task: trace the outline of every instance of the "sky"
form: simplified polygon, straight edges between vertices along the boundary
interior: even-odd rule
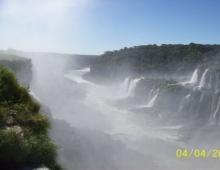
[[[18,50],[34,52],[53,52],[73,54],[101,54],[107,51],[120,49],[126,47],[151,44],[188,44],[192,42],[204,44],[220,44],[220,14],[219,10],[220,4],[220,0],[0,0],[0,50],[4,50],[11,48]]]

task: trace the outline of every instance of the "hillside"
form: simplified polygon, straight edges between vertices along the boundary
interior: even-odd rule
[[[214,61],[219,61],[220,57],[220,45],[205,45],[192,43],[187,45],[177,44],[173,45],[169,44],[163,44],[159,46],[155,45],[148,45],[136,46],[129,48],[125,48],[118,50],[112,51],[108,51],[101,55],[95,63],[91,67],[91,76],[102,77],[115,78],[120,76],[124,77],[128,75],[141,74],[143,75],[155,73],[162,75],[173,74],[179,74],[183,75],[193,71],[198,65],[205,65],[210,63]]]

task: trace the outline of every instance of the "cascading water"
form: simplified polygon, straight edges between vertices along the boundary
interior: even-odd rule
[[[152,93],[153,95],[155,85],[154,85],[150,92],[148,96],[148,103],[152,97]]]
[[[198,73],[198,67],[193,73],[191,78],[189,82],[190,84],[194,84],[197,83]]]
[[[127,92],[127,96],[133,96],[135,88],[136,88],[137,84],[142,78],[139,78],[132,80],[130,84]]]
[[[120,88],[120,93],[124,96],[122,97],[132,96],[134,95],[134,91],[137,85],[137,83],[143,78],[138,78],[131,80],[130,81],[130,77],[127,77],[121,85]]]
[[[121,88],[120,86],[121,92],[122,94],[126,94],[128,90],[129,86],[129,81],[130,77],[126,77],[124,81],[121,85]]]
[[[193,73],[189,82],[185,82],[181,83],[182,85],[189,84],[196,84],[197,83],[198,75],[198,67]]]
[[[201,104],[203,100],[204,93],[202,93],[199,101],[198,107],[197,116],[198,116],[200,112]]]
[[[180,114],[185,106],[189,104],[190,94],[188,94],[188,95],[184,97],[180,104],[180,105],[179,109],[177,113]]]
[[[210,118],[210,124],[212,124],[217,123],[217,124],[220,122],[217,122],[217,115],[219,114],[220,102],[220,97],[218,97],[218,100],[217,107],[214,113]]]
[[[206,84],[206,75],[209,69],[208,67],[203,74],[199,85],[200,88],[204,88]]]
[[[210,75],[209,80],[208,87],[207,85],[208,89],[211,89],[212,85],[212,75]]]
[[[218,102],[217,100],[218,100],[219,89],[218,88],[215,92],[214,96],[213,97],[211,108],[211,112],[209,120],[210,121],[214,114],[214,112],[217,106],[216,106]]]
[[[154,96],[147,105],[147,107],[153,107],[156,99],[159,93],[159,89],[158,88],[155,92],[155,95]]]
[[[39,102],[40,102],[39,96],[38,98],[32,90],[31,91],[30,89],[29,94],[31,94],[34,98],[35,99]]]
[[[219,75],[220,74],[217,74],[216,79],[215,91],[216,89],[217,91],[218,87]]]

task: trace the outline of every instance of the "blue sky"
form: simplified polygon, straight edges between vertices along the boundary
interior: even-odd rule
[[[140,45],[155,44],[187,44],[192,42],[206,44],[220,44],[220,14],[219,9],[220,5],[220,1],[216,0],[36,0],[0,0],[0,49],[5,49],[12,48],[25,51],[55,52],[81,54],[101,54],[105,51]]]

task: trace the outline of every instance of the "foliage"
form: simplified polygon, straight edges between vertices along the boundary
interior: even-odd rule
[[[188,45],[177,44],[173,45],[169,44],[167,45],[163,44],[160,46],[155,45],[151,45],[135,46],[130,48],[126,48],[114,51],[108,51],[101,55],[95,63],[91,68],[91,72],[95,72],[101,75],[103,74],[102,70],[104,71],[108,70],[111,72],[107,75],[113,75],[113,77],[121,74],[122,70],[126,70],[125,72],[131,71],[137,73],[156,73],[154,72],[161,73],[168,73],[168,74],[176,72],[176,71],[183,72],[194,69],[196,65],[203,64],[207,64],[212,62],[216,62],[220,61],[220,45],[205,45],[192,43]],[[106,77],[106,74],[102,75]],[[94,70],[98,70],[97,72]]]
[[[12,165],[15,169],[25,165],[39,165],[43,164],[53,170],[58,169],[62,169],[56,162],[57,152],[57,146],[50,141],[47,131],[50,126],[49,119],[44,115],[38,113],[40,108],[40,104],[34,101],[27,91],[27,89],[19,85],[12,71],[9,70],[3,67],[0,67],[0,154],[0,170],[5,166]]]

